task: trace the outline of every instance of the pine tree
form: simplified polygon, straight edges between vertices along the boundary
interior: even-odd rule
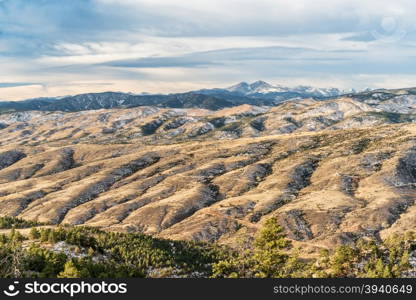
[[[382,276],[380,277],[385,278],[391,278],[392,276],[391,270],[389,266],[386,265],[384,268],[383,273],[381,274]]]
[[[42,242],[47,242],[49,238],[49,235],[50,229],[42,229],[40,233],[40,238]]]
[[[80,278],[81,276],[81,272],[80,272],[72,261],[68,261],[65,263],[64,270],[58,274],[58,278]]]
[[[264,226],[257,235],[254,244],[254,248],[238,253],[230,259],[223,260],[213,265],[213,277],[251,277],[270,278],[285,277],[292,273],[300,271],[302,267],[297,258],[289,259],[289,256],[284,252],[291,247],[291,242],[287,240],[282,228],[278,224],[276,218],[271,218],[265,222]]]
[[[409,260],[409,252],[406,250],[405,250],[402,255],[400,259],[400,263],[399,263],[401,268],[404,269],[408,269],[410,267]]]
[[[55,230],[51,230],[49,233],[48,237],[48,241],[51,243],[55,243],[58,242],[58,238],[57,233]]]
[[[23,235],[13,227],[9,234],[9,236],[10,240],[15,241],[23,241],[25,239]]]
[[[377,277],[381,277],[383,275],[384,271],[384,266],[383,262],[381,258],[380,257],[377,261],[376,265],[375,266],[375,270]]]
[[[40,234],[39,230],[35,227],[32,227],[29,233],[29,238],[32,239],[38,239],[40,238]]]

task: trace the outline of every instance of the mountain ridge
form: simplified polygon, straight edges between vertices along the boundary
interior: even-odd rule
[[[15,216],[29,220],[56,224],[87,225],[110,231],[139,232],[170,239],[216,242],[233,246],[242,238],[251,238],[267,218],[276,218],[292,241],[311,253],[340,244],[351,243],[362,237],[380,238],[414,228],[414,186],[416,182],[415,148],[416,134],[416,95],[411,94],[412,90],[394,90],[380,95],[380,91],[325,100],[301,99],[285,102],[277,106],[240,105],[217,110],[201,108],[167,108],[152,106],[67,112],[32,111],[0,114],[0,212],[0,216]]]
[[[149,105],[168,108],[204,108],[213,110],[245,104],[256,105],[275,106],[282,102],[293,99],[302,99],[307,98],[324,99],[341,95],[346,92],[335,88],[322,89],[304,86],[299,86],[292,88],[280,86],[274,86],[260,80],[250,84],[243,82],[227,88],[205,89],[182,93],[164,94],[135,94],[119,92],[112,92],[90,93],[59,97],[45,97],[30,99],[19,101],[0,101],[0,111],[23,111],[32,110],[55,111],[78,111],[94,109],[111,108],[122,108]]]

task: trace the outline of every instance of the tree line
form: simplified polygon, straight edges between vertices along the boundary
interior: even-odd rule
[[[334,277],[381,277],[386,278],[403,276],[413,268],[410,262],[413,255],[416,251],[416,234],[411,232],[401,235],[395,235],[381,242],[369,239],[359,239],[353,244],[340,246],[332,251],[322,250],[318,258],[306,260],[300,258],[292,244],[274,218],[267,220],[252,242],[241,250],[213,244],[186,241],[174,241],[155,238],[143,234],[129,233],[105,232],[95,228],[58,226],[54,228],[37,227],[30,222],[7,217],[4,226],[11,229],[8,234],[0,234],[0,277],[11,277],[85,278],[150,277],[205,277],[220,278],[229,277],[233,278]],[[27,237],[22,235],[17,228],[32,227]]]

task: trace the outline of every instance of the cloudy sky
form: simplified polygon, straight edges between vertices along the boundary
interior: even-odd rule
[[[416,86],[416,2],[412,0],[290,0],[67,0],[0,0],[0,100],[14,100],[44,96],[56,96],[88,92],[112,91],[139,92],[176,92],[208,87],[224,87],[240,81],[266,80],[272,83],[288,85],[306,84],[321,87],[359,88],[370,87],[401,87]]]

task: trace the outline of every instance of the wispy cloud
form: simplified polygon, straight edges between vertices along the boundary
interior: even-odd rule
[[[193,0],[75,0],[67,1],[45,0],[2,0],[0,4],[0,53],[2,98],[19,99],[29,96],[47,96],[115,89],[134,92],[184,90],[209,86],[223,86],[241,80],[261,79],[284,83],[300,83],[352,87],[375,86],[396,87],[400,82],[409,84],[416,75],[413,56],[416,39],[414,20],[416,16],[416,2],[409,0],[388,1],[384,0],[315,0],[257,0]]]
[[[37,83],[31,83],[13,82],[0,82],[0,88],[8,88],[15,87],[28,86],[41,85],[43,84]]]

